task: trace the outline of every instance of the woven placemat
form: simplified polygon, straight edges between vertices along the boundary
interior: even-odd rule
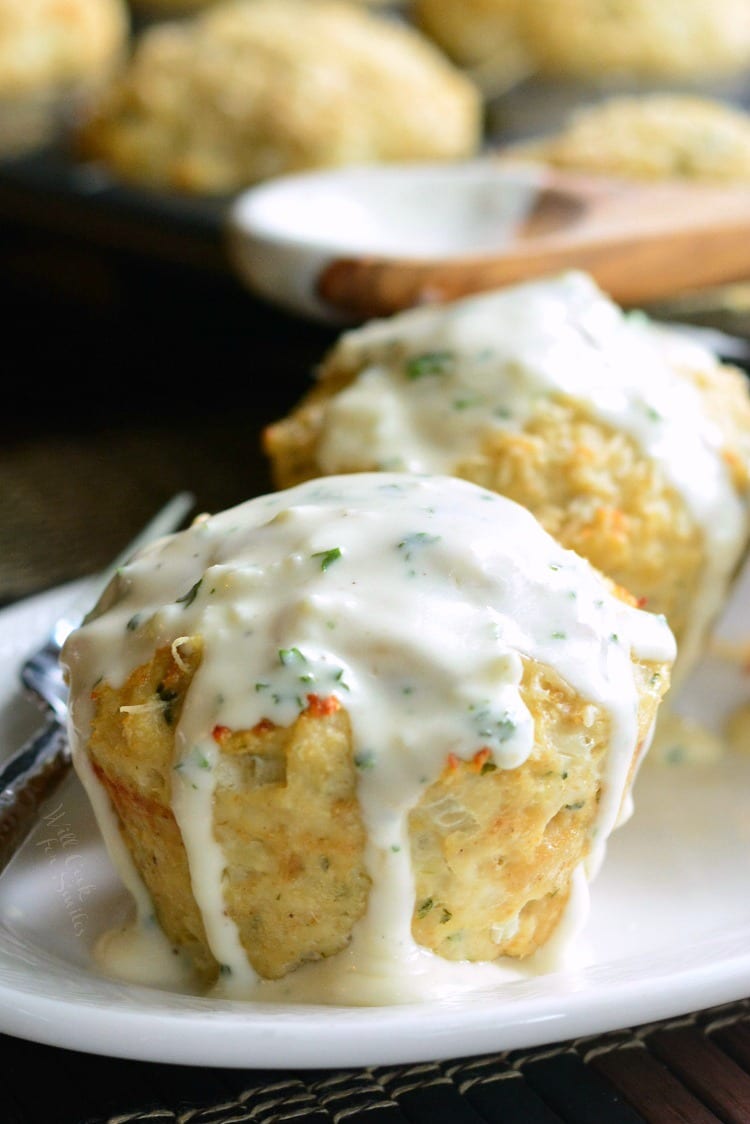
[[[276,1071],[205,1069],[101,1058],[0,1037],[5,1069],[3,1124],[286,1124],[516,1124],[746,1124],[750,1119],[750,1004],[742,1001],[680,1018],[538,1048],[427,1063],[342,1070]]]

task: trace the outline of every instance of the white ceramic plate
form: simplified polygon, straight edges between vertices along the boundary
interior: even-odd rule
[[[73,774],[48,803],[37,828],[0,880],[0,1030],[26,1039],[102,1055],[207,1066],[266,1068],[329,1068],[419,1062],[534,1046],[636,1025],[743,998],[750,994],[750,905],[748,857],[750,838],[750,757],[727,756],[712,765],[669,767],[646,761],[636,784],[634,817],[612,837],[604,868],[592,887],[592,910],[581,940],[578,968],[498,985],[492,992],[464,999],[385,1008],[305,1007],[219,1001],[111,980],[97,970],[90,956],[93,940],[127,908],[127,900],[105,854],[83,791]],[[9,753],[34,727],[39,714],[17,690],[15,673],[22,658],[41,638],[76,586],[72,584],[0,612],[0,752]],[[750,686],[739,671],[707,664],[690,684],[691,706],[714,725],[738,699],[750,698]],[[745,586],[738,590],[739,609],[730,613],[735,634],[742,621]]]

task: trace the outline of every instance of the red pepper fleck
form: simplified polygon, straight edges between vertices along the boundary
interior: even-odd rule
[[[648,598],[645,596],[639,596],[636,601],[636,607],[640,608],[644,608],[648,602]]]
[[[484,747],[473,755],[473,763],[479,771],[482,767],[492,756],[490,748]]]
[[[257,734],[261,734],[269,731],[275,728],[275,723],[269,719],[264,717],[252,727],[252,733]]]
[[[308,708],[308,712],[315,717],[321,717],[335,713],[341,708],[341,704],[334,694],[321,699],[317,694],[307,694]]]
[[[223,745],[231,735],[232,732],[230,728],[224,725],[216,725],[212,731],[212,737],[219,745]]]
[[[459,765],[459,759],[457,755],[453,753],[449,753],[447,759],[447,768],[452,771],[457,770]]]

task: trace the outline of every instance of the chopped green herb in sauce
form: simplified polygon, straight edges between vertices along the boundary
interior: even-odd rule
[[[313,559],[321,558],[321,570],[326,571],[333,562],[342,557],[342,552],[340,548],[336,547],[325,551],[317,552],[312,555]]]
[[[440,541],[440,536],[430,534],[426,532],[415,532],[408,535],[398,543],[398,549],[402,551],[406,560],[411,560],[415,550],[434,544]]]
[[[203,580],[201,577],[183,596],[176,599],[176,604],[183,604],[185,608],[189,607],[195,600]]]
[[[405,366],[405,374],[408,379],[414,381],[426,376],[444,374],[451,369],[455,360],[454,354],[449,351],[430,351],[412,357],[407,360]]]

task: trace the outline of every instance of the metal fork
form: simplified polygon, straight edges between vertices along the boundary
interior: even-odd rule
[[[117,569],[130,559],[137,550],[159,537],[176,529],[194,505],[194,496],[187,491],[175,495],[149,522],[103,573],[85,583],[76,597],[54,624],[45,642],[25,660],[19,672],[24,693],[41,707],[45,720],[40,730],[3,762],[0,768],[0,874],[4,870],[31,830],[42,802],[53,793],[68,772],[71,762],[71,752],[67,736],[67,716],[68,694],[59,659],[62,645],[68,634],[79,625]]]

